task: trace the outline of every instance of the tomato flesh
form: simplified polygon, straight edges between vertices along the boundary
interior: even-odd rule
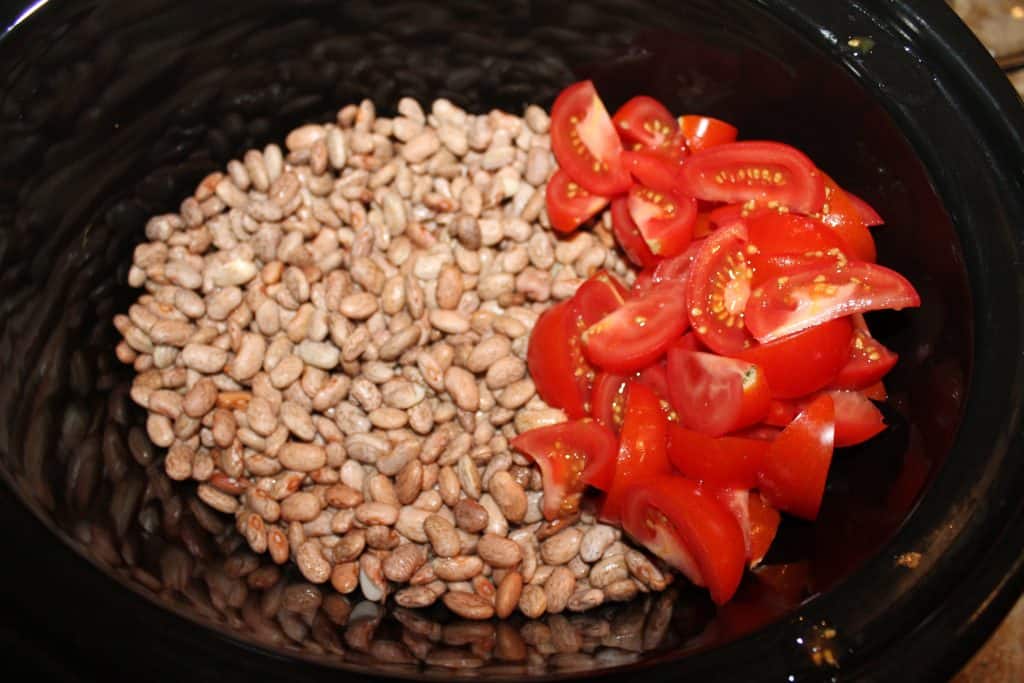
[[[824,177],[806,156],[794,148],[778,142],[744,141],[723,144],[706,148],[694,153],[683,166],[680,187],[682,191],[702,200],[732,203],[738,203],[754,200],[774,205],[781,205],[802,213],[810,213],[821,208],[825,200]]]
[[[625,375],[607,372],[600,372],[594,380],[590,403],[591,413],[596,420],[605,426],[617,431],[621,428],[625,407],[625,390],[629,380]]]
[[[896,364],[898,356],[872,337],[862,316],[854,315],[854,333],[850,343],[848,360],[840,369],[832,384],[835,388],[846,389],[864,389],[878,383]]]
[[[533,429],[516,436],[511,442],[511,446],[533,459],[541,470],[544,488],[542,512],[547,520],[574,514],[578,510],[584,487],[588,484],[601,489],[608,489],[612,483],[618,446],[615,434],[592,419],[583,419]]]
[[[543,312],[535,324],[527,350],[527,366],[537,392],[549,405],[560,408],[571,418],[583,418],[586,414],[585,405],[588,397],[587,378],[593,371],[582,354],[572,299],[556,305]]]
[[[651,250],[633,219],[630,212],[628,199],[624,197],[618,197],[611,202],[611,211],[613,230],[617,242],[631,262],[643,268],[654,267],[660,259]]]
[[[801,397],[826,386],[832,382],[848,357],[848,350],[853,328],[848,318],[839,318],[767,344],[756,344],[735,354],[738,358],[757,364],[765,373],[772,397],[781,399]]]
[[[633,150],[627,150],[623,152],[623,160],[631,175],[640,184],[661,192],[674,192],[678,184],[678,177],[680,165],[678,160],[664,153],[649,149],[644,148]]]
[[[839,187],[831,178],[825,176],[825,202],[820,213],[821,222],[830,227],[842,241],[849,256],[860,261],[872,262],[876,261],[877,252],[874,240],[857,207],[850,199],[846,192]]]
[[[625,304],[594,324],[583,333],[582,340],[587,359],[599,368],[616,372],[627,373],[639,370],[655,361],[686,328],[684,287],[678,283],[657,284],[641,297],[628,300]]]
[[[758,423],[767,413],[771,399],[769,387],[763,370],[749,361],[719,356],[714,354],[673,348],[668,351],[668,371],[670,400],[682,423],[691,429],[712,436],[718,436]]]
[[[879,226],[884,224],[884,220],[876,210],[867,202],[863,199],[849,191],[845,191],[848,199],[855,208],[864,224],[869,227]]]
[[[805,267],[754,288],[750,295],[745,312],[746,326],[759,342],[770,342],[831,320],[857,313],[885,309],[901,309],[920,305],[920,298],[914,288],[902,275],[882,266],[863,262],[848,262],[845,266],[836,268]]]
[[[673,465],[683,476],[719,487],[753,488],[757,485],[761,462],[769,446],[768,441],[732,436],[712,437],[671,422],[668,429],[668,456]]]
[[[678,118],[678,127],[685,140],[686,146],[692,153],[706,148],[736,141],[738,131],[734,126],[718,119],[701,115],[683,115]]]
[[[692,265],[687,283],[687,313],[693,330],[704,344],[717,353],[729,355],[748,347],[752,340],[744,325],[744,314],[750,294],[753,271],[747,261],[748,248],[745,228],[739,223],[726,228],[721,228],[704,239]]]
[[[691,242],[693,227],[697,213],[696,201],[691,197],[686,197],[654,190],[640,185],[636,185],[629,190],[627,204],[632,218],[652,254],[661,257],[671,257],[682,253]]]
[[[886,425],[882,414],[866,395],[858,391],[835,390],[827,392],[834,402],[835,410],[835,447],[853,446],[865,442],[883,431]]]
[[[675,118],[659,101],[647,96],[637,96],[625,103],[615,114],[612,121],[618,133],[625,142],[639,144],[648,148],[658,148],[670,142],[675,136],[679,128]]]
[[[817,398],[786,427],[771,444],[765,455],[759,477],[759,489],[771,505],[805,519],[814,520],[817,516],[823,495],[835,441],[835,411],[832,398],[826,393]]]
[[[759,564],[767,553],[776,535],[781,520],[779,512],[767,503],[759,493],[749,492],[748,511],[750,522],[750,550],[748,556],[749,566],[752,568]]]
[[[546,190],[546,204],[551,226],[559,232],[569,233],[591,218],[607,206],[610,198],[592,194],[570,178],[566,172],[558,170],[549,181]]]
[[[609,116],[591,81],[581,81],[563,90],[554,103],[551,113],[551,147],[560,167],[576,182],[591,193],[606,196],[612,196],[627,190],[631,182],[629,174],[623,163],[621,141]]]

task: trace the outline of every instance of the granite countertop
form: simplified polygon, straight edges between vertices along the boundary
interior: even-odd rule
[[[1006,70],[1017,91],[1024,96],[1024,0],[950,0],[950,4],[970,26]],[[959,674],[954,677],[952,683],[996,683],[1024,681],[1024,598],[1022,598],[990,639],[974,656]]]

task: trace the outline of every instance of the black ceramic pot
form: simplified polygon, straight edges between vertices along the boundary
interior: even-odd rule
[[[746,681],[942,679],[959,666],[1008,610],[1024,583],[1024,460],[1021,456],[1024,193],[1024,110],[994,63],[943,3],[794,0],[404,2],[51,0],[26,7],[6,2],[0,59],[0,397],[1,641],[12,654],[46,677],[68,680],[321,681],[353,676],[527,678],[620,676],[624,679]],[[909,275],[925,301],[917,312],[879,315],[873,322],[884,342],[902,354],[891,380],[885,436],[836,458],[819,523],[786,522],[768,563],[805,572],[799,592],[784,596],[748,578],[732,605],[717,611],[699,592],[683,589],[582,615],[469,627],[438,611],[420,614],[363,603],[348,614],[329,598],[303,615],[277,613],[281,591],[310,591],[288,572],[267,590],[233,577],[244,564],[230,525],[197,505],[192,488],[170,484],[126,392],[129,374],[114,360],[112,316],[131,301],[125,273],[147,215],[174,209],[199,178],[255,144],[278,139],[295,123],[330,118],[340,105],[370,96],[383,111],[407,94],[426,102],[443,95],[474,111],[549,103],[562,86],[592,77],[611,108],[638,92],[655,95],[676,111],[701,111],[736,123],[746,137],[783,139],[806,150],[828,173],[876,206],[889,223],[876,231],[882,261]],[[423,662],[401,642],[436,642]],[[471,671],[444,668],[442,661],[477,665]],[[561,653],[541,642],[553,633]]]

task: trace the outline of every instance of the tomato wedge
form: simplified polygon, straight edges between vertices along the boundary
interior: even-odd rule
[[[701,248],[702,241],[693,241],[683,253],[660,261],[654,269],[652,276],[653,282],[657,283],[673,281],[685,284],[690,270]]]
[[[735,594],[743,574],[747,554],[742,531],[734,515],[710,492],[703,491],[696,483],[683,477],[665,476],[631,489],[623,520],[624,529],[639,542],[700,585],[697,579],[707,586],[713,601],[721,606]]]
[[[616,276],[605,270],[600,270],[595,273],[582,284],[571,299],[574,311],[578,318],[577,322],[581,332],[624,304],[628,295],[626,288]]]
[[[613,481],[618,442],[613,432],[590,418],[532,429],[517,436],[511,441],[511,446],[533,459],[541,470],[544,488],[542,511],[546,519],[551,520],[577,512],[585,485],[607,490]]]
[[[668,457],[675,468],[685,477],[720,487],[751,488],[756,486],[763,458],[769,446],[768,441],[733,436],[711,437],[670,422],[668,429]]]
[[[733,515],[741,531],[744,543],[745,558],[749,558],[751,549],[751,530],[749,510],[749,492],[744,489],[711,487],[707,485],[701,485],[701,490],[711,494]]]
[[[684,285],[670,282],[656,285],[641,297],[628,300],[625,304],[590,327],[581,335],[586,357],[599,368],[616,372],[627,373],[639,370],[655,361],[686,328]]]
[[[882,432],[886,426],[882,413],[862,392],[856,391],[833,390],[828,392],[834,403],[835,409],[835,447],[853,446],[862,443]]]
[[[564,171],[559,168],[549,181],[546,190],[546,206],[552,228],[560,232],[569,233],[601,211],[609,202],[610,198],[590,193],[577,183]]]
[[[618,133],[625,142],[639,144],[648,148],[658,148],[670,142],[675,136],[679,128],[671,113],[659,101],[647,96],[636,96],[624,104],[615,114],[612,121]]]
[[[686,146],[690,151],[695,152],[707,148],[735,141],[738,133],[735,127],[723,121],[708,116],[698,115],[683,115],[678,118],[678,127],[685,140]]]
[[[745,310],[746,326],[758,341],[769,342],[840,317],[881,309],[901,309],[920,305],[920,297],[905,277],[885,267],[863,262],[850,262],[841,268],[804,267],[774,281],[757,286],[751,293]]]
[[[589,396],[588,377],[594,372],[582,354],[572,299],[547,309],[538,319],[531,334],[527,352],[527,364],[530,376],[535,384],[537,392],[549,405],[563,409],[570,418],[583,418],[586,414],[585,404]]]
[[[896,364],[898,356],[872,337],[862,316],[858,314],[852,317],[854,324],[854,333],[850,343],[848,360],[839,371],[832,383],[835,388],[844,389],[864,389],[878,383]]]
[[[858,213],[865,225],[869,227],[879,226],[884,224],[884,220],[876,210],[867,202],[858,196],[847,190],[845,192],[847,197]]]
[[[803,153],[790,146],[778,142],[744,141],[708,147],[691,155],[682,168],[680,190],[701,200],[735,203],[755,200],[784,206],[801,213],[810,213],[821,208],[825,199],[823,175]]]
[[[850,257],[862,261],[872,262],[876,260],[877,252],[873,237],[861,216],[861,212],[845,192],[830,178],[825,175],[825,201],[819,214],[822,223],[830,227],[842,241]]]
[[[682,424],[693,430],[712,436],[718,436],[758,423],[767,414],[771,398],[768,383],[762,369],[748,361],[701,352],[672,348],[668,353],[669,398]]]
[[[750,492],[748,503],[748,512],[750,523],[750,551],[748,555],[748,566],[752,568],[759,564],[767,553],[776,535],[781,520],[779,512],[767,503],[759,493]]]
[[[614,523],[619,520],[628,491],[631,487],[657,478],[671,471],[666,449],[668,422],[662,410],[659,398],[650,388],[633,379],[627,386],[625,400],[625,409],[620,436],[613,481],[608,491],[601,510],[601,518]]]
[[[624,197],[618,197],[611,202],[611,211],[613,230],[617,242],[631,262],[643,268],[654,267],[660,259],[651,250],[633,219],[630,212],[628,199]]]
[[[628,192],[628,207],[632,218],[652,254],[661,257],[671,257],[682,253],[690,243],[697,212],[696,200],[671,193],[660,192],[641,185],[634,185]]]
[[[747,261],[748,247],[745,227],[738,223],[718,230],[705,238],[694,260],[687,283],[687,313],[693,329],[702,342],[718,354],[730,355],[748,347],[752,341],[744,326],[744,313],[750,293],[753,271]]]
[[[642,296],[648,292],[654,284],[654,268],[637,271],[636,273],[634,283],[629,291],[629,297],[638,297]]]
[[[673,192],[677,188],[681,157],[677,160],[665,152],[643,148],[632,150],[623,151],[623,160],[632,177],[642,185],[663,192]]]
[[[756,344],[735,354],[735,356],[756,364],[762,368],[765,373],[772,397],[781,399],[801,397],[829,385],[848,359],[848,350],[853,329],[849,319],[839,318],[810,328],[798,333],[767,344]]]
[[[759,488],[769,504],[782,510],[811,521],[817,517],[824,491],[835,440],[835,411],[832,398],[826,393],[817,398],[787,426],[771,444],[765,455],[759,477]]]
[[[624,413],[625,395],[628,378],[624,375],[607,372],[600,372],[594,380],[590,403],[590,410],[593,417],[600,423],[607,427],[617,431],[621,428]]]
[[[598,195],[611,196],[626,191],[632,182],[622,160],[622,144],[604,105],[590,80],[576,83],[563,90],[554,103],[551,113],[551,147],[560,167],[576,182],[590,192]]]

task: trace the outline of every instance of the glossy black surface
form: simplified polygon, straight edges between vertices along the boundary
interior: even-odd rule
[[[1021,107],[991,60],[949,11],[933,4],[779,1],[406,3],[386,2],[111,2],[51,0],[0,40],[0,293],[0,467],[12,495],[0,496],[6,538],[0,609],[24,642],[17,650],[87,679],[328,680],[332,666],[385,675],[449,678],[452,671],[416,661],[398,643],[411,633],[444,641],[485,663],[475,674],[489,678],[628,672],[665,680],[691,674],[696,680],[941,678],[966,657],[1020,591],[1024,468],[1019,453],[1023,285],[1019,268],[1024,205]],[[204,511],[189,487],[171,486],[126,394],[129,373],[114,360],[112,316],[131,301],[124,275],[148,214],[175,209],[200,177],[251,146],[279,138],[299,121],[330,119],[341,105],[369,96],[385,111],[401,96],[448,97],[474,111],[549,103],[561,86],[592,77],[611,108],[640,91],[659,97],[674,110],[700,111],[736,122],[745,136],[783,139],[805,149],[828,173],[876,206],[890,223],[876,232],[882,260],[910,276],[926,303],[918,312],[877,316],[879,334],[903,358],[889,385],[891,430],[875,442],[837,457],[818,524],[787,523],[768,563],[806,568],[811,599],[801,608],[749,577],[736,601],[718,613],[700,593],[684,589],[622,607],[528,624],[515,620],[475,632],[436,612],[416,616],[363,603],[338,627],[323,608],[299,614],[274,609],[288,582],[293,600],[310,589],[290,574],[264,592],[231,577],[244,557],[230,524]],[[525,661],[499,657],[553,633],[575,633],[596,657],[538,649]],[[875,47],[863,54],[848,45],[855,36],[871,36]],[[896,564],[898,555],[921,553],[915,570]],[[926,481],[927,493],[908,517]]]

